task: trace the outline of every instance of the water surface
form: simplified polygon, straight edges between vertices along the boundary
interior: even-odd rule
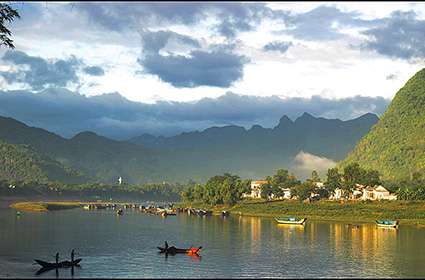
[[[343,223],[335,223],[307,221],[306,226],[277,225],[273,219],[266,218],[231,216],[227,218],[189,216],[182,214],[165,218],[144,214],[134,210],[127,210],[123,216],[118,216],[111,210],[97,210],[89,211],[77,209],[38,213],[25,212],[18,218],[13,209],[0,209],[0,278],[15,277],[56,278],[55,269],[40,275],[34,275],[40,266],[32,264],[34,257],[53,262],[56,251],[60,253],[61,260],[68,259],[71,250],[75,248],[83,260],[81,269],[76,268],[73,277],[144,278],[200,277],[205,278],[246,277],[386,277],[425,277],[425,229],[412,226],[401,226],[397,229],[381,229],[372,224],[363,224],[358,229]],[[185,255],[167,256],[158,254],[156,247],[163,244],[165,240],[178,247],[203,246],[200,259]],[[71,269],[60,269],[58,278],[71,278]]]

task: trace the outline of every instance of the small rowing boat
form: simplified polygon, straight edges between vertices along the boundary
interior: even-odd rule
[[[307,218],[302,218],[290,217],[287,217],[283,218],[275,218],[276,221],[280,224],[288,224],[299,225],[303,225]]]
[[[194,247],[186,248],[188,249],[178,248],[171,246],[169,247],[167,242],[165,242],[165,247],[156,247],[160,250],[159,253],[171,254],[172,255],[176,254],[180,254],[197,255],[200,251],[202,248],[202,246],[198,247],[199,248]]]
[[[398,221],[392,220],[377,220],[375,221],[378,227],[393,228],[397,228],[398,226]]]

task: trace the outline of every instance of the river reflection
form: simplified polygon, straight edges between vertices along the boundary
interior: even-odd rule
[[[68,259],[70,250],[75,248],[83,260],[80,269],[75,270],[74,278],[107,277],[122,277],[126,278],[157,277],[166,278],[181,277],[188,278],[193,277],[214,278],[221,277],[425,277],[425,229],[403,226],[396,229],[377,228],[374,224],[349,225],[345,223],[317,222],[309,220],[303,226],[277,224],[273,219],[232,215],[228,218],[188,216],[184,214],[165,218],[143,214],[136,211],[128,211],[119,217],[109,210],[87,211],[76,209],[46,213],[25,213],[18,218],[12,210],[0,210],[0,278],[19,277],[33,277],[56,278],[55,270],[36,275],[39,267],[32,265],[34,257],[53,262],[55,252],[60,252],[61,260]],[[156,246],[162,246],[165,240],[178,247],[203,246],[200,257],[184,255],[166,256],[157,252]],[[58,278],[69,278],[72,274],[67,270],[59,270]]]

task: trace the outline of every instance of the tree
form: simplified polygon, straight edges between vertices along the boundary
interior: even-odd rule
[[[356,183],[360,183],[362,182],[364,178],[364,174],[363,169],[361,169],[358,163],[351,163],[344,168],[344,171],[342,176],[343,180],[341,187],[344,191],[345,198],[346,196],[347,198],[349,194],[353,192]]]
[[[311,180],[314,182],[321,182],[321,180],[319,176],[317,171],[315,170],[313,170],[311,176]]]
[[[272,187],[271,182],[272,178],[269,176],[267,176],[266,180],[268,183],[261,185],[261,198],[268,200],[273,192],[273,185]]]
[[[13,43],[13,41],[10,37],[12,34],[10,30],[5,26],[6,23],[10,23],[16,18],[20,18],[20,16],[16,9],[11,8],[8,4],[0,3],[0,45],[4,45],[9,48],[13,49],[15,47]]]
[[[337,167],[328,169],[327,174],[327,178],[324,184],[325,189],[330,193],[334,194],[335,190],[341,188],[342,188],[342,176],[339,172]]]
[[[306,180],[305,182],[295,187],[294,186],[293,192],[292,192],[294,196],[297,196],[299,201],[302,201],[310,197],[311,193],[315,190],[315,184],[310,180]]]
[[[283,189],[292,188],[295,186],[300,184],[300,183],[293,174],[289,174],[288,170],[283,169],[279,169],[273,177],[268,179],[272,187],[272,192],[275,196],[280,197],[284,195],[284,193]]]

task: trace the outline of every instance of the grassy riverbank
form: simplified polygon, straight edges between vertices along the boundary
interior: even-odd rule
[[[397,201],[353,202],[320,201],[313,203],[304,203],[296,201],[272,201],[268,202],[260,200],[245,200],[233,206],[220,205],[213,207],[199,203],[181,203],[177,207],[185,207],[202,208],[219,212],[226,209],[232,213],[239,213],[243,215],[254,216],[272,217],[283,216],[299,216],[306,217],[313,220],[321,220],[355,222],[373,222],[377,219],[388,219],[399,220],[401,224],[414,224],[425,225],[425,202],[419,201]]]
[[[86,204],[88,203],[76,202],[70,202],[66,201],[68,202],[19,202],[11,204],[10,207],[18,210],[23,211],[42,212],[52,210],[61,210],[68,209],[77,208],[82,206],[82,204]]]

